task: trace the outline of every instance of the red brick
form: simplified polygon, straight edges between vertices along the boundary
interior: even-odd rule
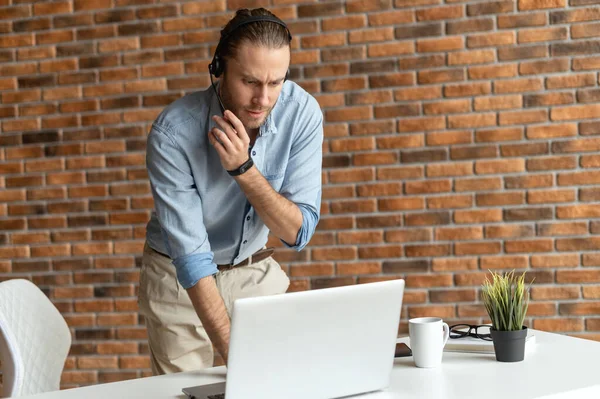
[[[402,252],[402,247],[398,245],[388,245],[386,246],[378,246],[368,247],[364,246],[358,248],[358,256],[360,259],[371,258],[392,258],[401,256]]]
[[[435,102],[431,102],[423,105],[423,110],[425,114],[438,114],[461,113],[470,111],[471,107],[471,100],[445,100],[447,101]]]
[[[22,258],[30,256],[30,251],[28,246],[4,246],[0,248],[0,258]]]
[[[319,261],[326,260],[349,260],[357,258],[357,249],[354,247],[339,247],[335,248],[330,248],[324,249],[314,248],[312,251],[312,259]]]
[[[425,209],[425,204],[423,198],[409,197],[402,197],[400,198],[383,198],[378,200],[378,209],[381,211],[409,210],[420,209]]]
[[[409,307],[408,312],[408,318],[427,317],[440,317],[444,319],[450,319],[456,317],[455,310],[455,305],[440,305],[436,306],[428,305],[425,307],[417,307],[413,306]]]
[[[377,148],[382,149],[409,148],[422,147],[424,143],[424,139],[422,135],[413,134],[409,136],[393,136],[383,137],[377,138],[377,143],[376,141]]]
[[[364,181],[369,181],[374,179],[374,173],[373,169],[369,168],[353,168],[355,169],[339,170],[333,170],[329,172],[330,181],[333,183],[351,182]]]
[[[486,272],[472,272],[470,273],[465,273],[455,274],[455,280],[457,286],[481,286],[486,278]]]
[[[97,371],[64,371],[61,376],[61,384],[82,384],[86,385],[98,383],[97,375]]]
[[[492,50],[477,50],[473,51],[453,52],[448,54],[448,65],[463,65],[482,64],[486,64],[495,61],[495,52]]]
[[[490,31],[494,29],[494,19],[489,18],[474,19],[472,18],[467,20],[461,21],[451,21],[446,23],[446,32],[449,34],[457,34],[471,32]]]
[[[468,240],[475,240],[483,238],[483,229],[479,226],[477,227],[441,227],[436,229],[435,238],[439,241]]]
[[[102,314],[98,315],[97,320],[97,326],[112,326],[137,325],[137,315],[133,313],[117,313],[115,314]]]
[[[446,128],[446,122],[445,117],[439,117],[434,117],[412,118],[400,118],[398,122],[398,131],[403,133],[410,132],[429,131],[434,130],[438,130]]]
[[[600,302],[594,302],[570,303],[563,303],[559,305],[559,313],[562,315],[596,315],[600,314]]]
[[[568,29],[565,27],[555,27],[551,28],[530,29],[521,31],[518,32],[518,43],[524,43],[546,42],[553,41],[566,40],[568,36]]]
[[[432,270],[436,272],[452,271],[469,270],[477,270],[477,258],[472,258],[464,257],[462,258],[437,258],[432,260]]]
[[[453,284],[452,274],[437,274],[433,275],[407,275],[405,279],[407,288],[414,288],[437,287],[445,287],[452,286]]]
[[[73,255],[89,255],[108,254],[112,253],[112,243],[108,242],[102,242],[98,243],[74,243],[72,247],[72,251]]]
[[[514,253],[523,252],[527,253],[538,252],[552,252],[554,245],[553,240],[549,239],[538,239],[536,240],[530,240],[506,241],[504,246],[507,253]]]
[[[29,189],[27,192],[27,199],[30,200],[55,199],[62,199],[66,198],[66,192],[65,188],[61,187],[56,187],[52,188]]]
[[[450,245],[444,244],[421,244],[419,245],[406,245],[405,250],[405,256],[410,258],[411,257],[427,257],[448,256],[451,251]]]
[[[435,290],[430,293],[430,299],[432,303],[447,302],[455,303],[458,302],[473,302],[477,299],[477,295],[476,290],[470,289],[459,289],[457,290]]]
[[[516,38],[514,32],[499,32],[495,33],[488,33],[484,34],[472,35],[467,37],[467,47],[470,48],[488,47],[497,46],[501,46],[505,45],[516,44]]]
[[[493,222],[497,222],[502,221],[502,211],[499,209],[483,209],[481,210],[458,210],[454,212],[454,219],[455,223],[472,223]]]
[[[577,71],[582,70],[592,70],[600,68],[600,57],[586,57],[584,58],[576,58],[572,60],[573,66],[573,70]],[[587,25],[582,25],[583,27]]]
[[[584,320],[579,318],[553,318],[551,319],[538,319],[533,321],[533,328],[544,331],[553,332],[562,332],[560,333],[575,331],[582,331],[584,326]]]
[[[470,143],[472,141],[471,136],[471,132],[467,130],[460,131],[436,132],[427,133],[426,137],[426,141],[427,145],[434,146],[441,145],[464,144]]]
[[[481,160],[476,162],[475,167],[475,172],[478,174],[487,174],[508,173],[523,172],[525,169],[525,163],[523,159],[513,159],[509,160]]]
[[[454,243],[454,253],[459,256],[468,255],[488,254],[499,253],[501,250],[501,244],[498,242],[470,242],[466,243]]]
[[[126,241],[122,242],[116,242],[114,245],[114,254],[140,253],[143,251],[144,241]]]
[[[492,126],[496,125],[496,115],[492,113],[480,113],[476,114],[456,115],[450,115],[448,118],[448,128],[475,128],[479,127]]]
[[[348,33],[348,40],[350,44],[365,43],[388,41],[394,39],[394,32],[392,27],[383,27],[385,28],[363,29],[356,30]]]
[[[458,316],[462,318],[468,317],[471,318],[475,318],[488,317],[485,309],[483,304],[470,305],[466,305],[462,304],[463,305],[458,305]],[[464,322],[470,324],[476,324],[468,321]]]
[[[138,344],[135,342],[99,342],[97,345],[97,350],[98,354],[104,355],[115,354],[138,354]]]
[[[419,71],[417,77],[418,75],[418,83],[421,84],[444,83],[449,82],[461,81],[465,80],[464,70],[460,69],[449,69],[444,71],[435,70]]]
[[[17,232],[11,234],[12,242],[14,244],[23,244],[42,243],[46,243],[50,241],[49,233],[45,232],[35,233],[15,233]],[[8,226],[4,221],[0,223],[3,230],[6,230]],[[24,228],[24,222],[22,226]]]
[[[339,263],[337,266],[337,274],[341,276],[350,275],[380,274],[381,272],[381,264],[377,262],[360,262],[356,263]]]
[[[464,39],[460,36],[454,36],[450,37],[431,39],[423,39],[417,40],[417,46],[416,48],[418,52],[434,52],[449,51],[456,50],[464,48]]]
[[[39,246],[31,247],[30,249],[32,257],[48,257],[65,256],[69,256],[71,251],[70,244],[57,244],[53,245]]]
[[[328,33],[330,34],[325,34],[313,36],[305,36],[301,38],[301,43],[303,48],[318,48],[336,46],[342,46],[346,44],[346,37],[345,33]]]
[[[358,200],[351,200],[339,201],[331,204],[331,210],[333,214],[348,213],[363,213],[374,212],[376,208],[376,201],[373,199],[362,199]]]
[[[369,25],[374,26],[388,25],[392,25],[404,23],[410,23],[415,21],[414,11],[410,10],[399,10],[395,11],[387,11],[383,13],[368,13],[368,19]]]

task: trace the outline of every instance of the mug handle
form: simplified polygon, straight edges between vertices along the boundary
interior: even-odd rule
[[[443,322],[442,325],[444,333],[443,338],[443,345],[444,347],[449,338],[449,327],[447,323]]]

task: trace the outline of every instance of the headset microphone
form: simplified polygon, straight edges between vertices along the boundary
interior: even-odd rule
[[[225,109],[224,105],[216,87],[213,80],[212,74],[210,74],[210,76],[211,84],[216,95],[221,109],[223,115],[224,115]]]

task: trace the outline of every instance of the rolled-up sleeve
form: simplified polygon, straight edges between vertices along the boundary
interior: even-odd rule
[[[323,133],[323,114],[316,100],[309,96],[306,103],[300,111],[301,119],[305,121],[297,133],[291,152],[280,194],[297,205],[302,213],[303,220],[294,245],[290,245],[282,240],[283,244],[298,251],[302,250],[308,243],[312,237],[320,217],[320,208],[322,189],[321,185]]]
[[[217,273],[217,268],[213,260],[214,254],[211,249],[203,219],[201,199],[196,189],[189,162],[184,152],[170,137],[171,132],[166,128],[155,123],[152,128],[148,137],[146,163],[153,195],[156,213],[162,229],[166,249],[176,268],[177,279],[182,286],[187,289],[193,286],[202,278]]]

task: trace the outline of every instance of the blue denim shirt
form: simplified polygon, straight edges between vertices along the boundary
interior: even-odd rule
[[[150,247],[169,256],[175,265],[178,281],[186,289],[196,284],[199,279],[217,273],[216,264],[238,263],[266,245],[269,231],[252,207],[236,182],[221,165],[220,158],[208,139],[208,131],[216,125],[210,116],[221,113],[215,93],[210,87],[206,90],[192,93],[177,100],[164,109],[154,122],[148,137],[146,162],[154,200],[155,209],[147,226],[147,242]],[[294,82],[286,81],[275,106],[263,125],[251,151],[251,155],[257,168],[276,191],[299,207],[303,220],[294,246],[284,244],[299,251],[307,245],[315,230],[320,215],[323,126],[323,115],[316,100]]]

